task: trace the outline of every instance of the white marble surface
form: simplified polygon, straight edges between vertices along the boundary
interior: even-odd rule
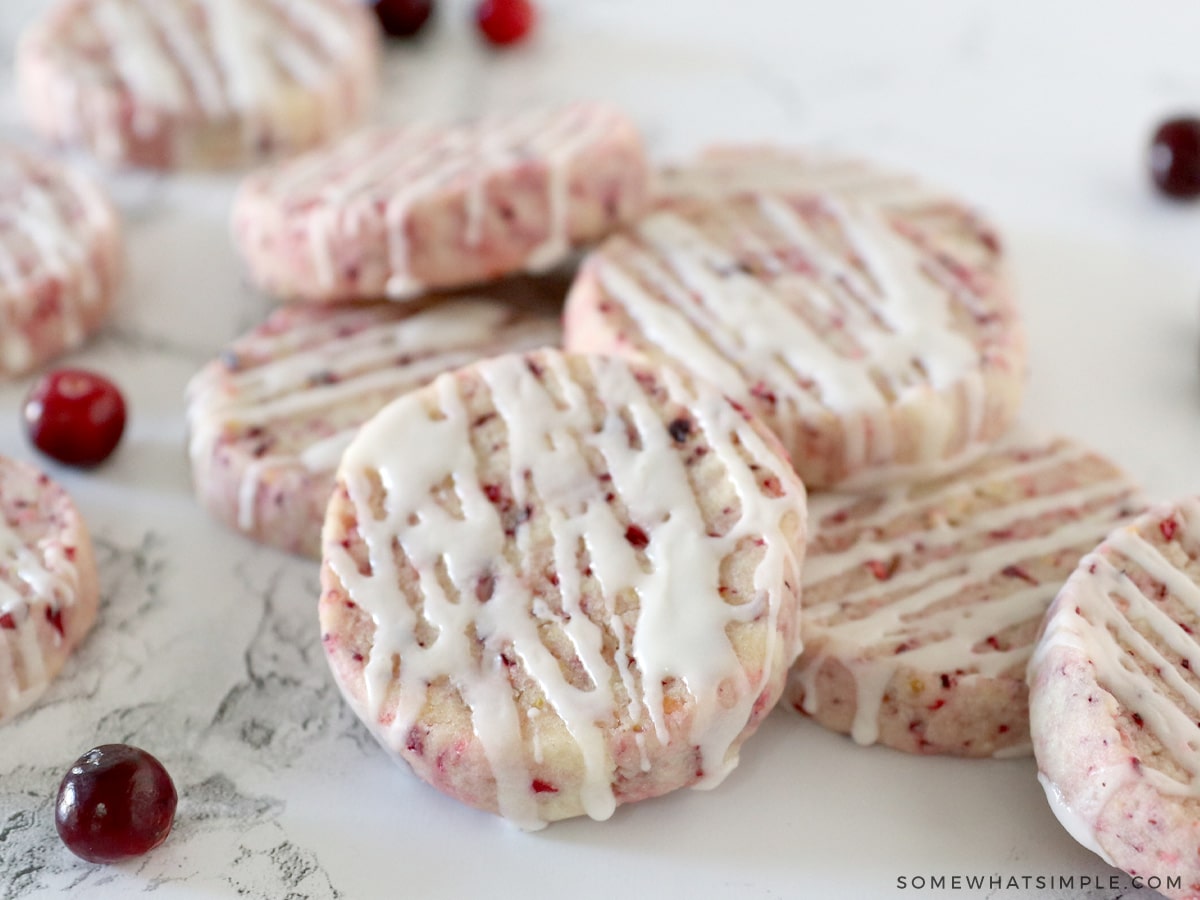
[[[1143,897],[1059,829],[1040,794],[1031,760],[988,762],[912,758],[886,749],[861,749],[781,709],[745,749],[741,768],[714,793],[687,792],[619,811],[610,822],[572,821],[529,835],[448,801],[387,761],[340,703],[321,656],[315,620],[316,566],[246,543],[206,519],[191,500],[183,443],[182,389],[194,369],[269,308],[243,284],[225,232],[232,177],[106,176],[128,217],[131,275],[112,327],[73,361],[111,372],[128,391],[133,421],[112,462],[89,474],[48,466],[76,497],[97,536],[104,588],[102,621],[39,708],[0,730],[0,897],[175,898],[459,898],[470,896],[890,898],[931,894],[898,887],[898,878],[925,875],[1075,875],[1075,890],[993,889],[938,892],[953,897]],[[1189,0],[1048,0],[1042,3],[924,0],[543,0],[544,26],[532,44],[502,56],[481,49],[466,22],[467,4],[443,2],[440,19],[427,41],[389,54],[384,117],[455,116],[524,102],[600,96],[622,103],[641,121],[657,157],[681,155],[711,140],[803,141],[842,148],[913,169],[974,199],[1000,221],[1009,239],[1033,346],[1027,419],[1085,439],[1130,468],[1157,498],[1200,489],[1200,369],[1197,334],[1200,265],[1200,207],[1167,205],[1150,192],[1141,159],[1152,124],[1167,111],[1200,108],[1200,7]],[[89,746],[110,740],[135,742],[158,754],[175,776],[182,802],[170,842],[140,862],[98,868],[72,858],[53,834],[52,796],[67,764]],[[0,452],[32,459],[17,421],[25,382],[0,388]],[[0,69],[8,72],[15,37],[45,0],[3,0],[0,10]],[[0,136],[28,143],[6,76],[0,78]],[[1102,880],[1103,890],[1078,889],[1084,876]]]

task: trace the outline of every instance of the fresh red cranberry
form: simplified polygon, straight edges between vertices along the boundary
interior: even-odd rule
[[[90,750],[75,762],[62,780],[56,802],[55,821],[58,834],[70,851],[89,862],[108,863],[144,854],[162,843],[171,831],[177,804],[177,793],[171,778],[160,762],[146,751],[123,744],[107,744]]]
[[[433,0],[373,0],[373,9],[382,28],[387,35],[399,38],[413,37],[420,32],[430,18],[434,7]]]
[[[534,27],[537,20],[537,11],[531,0],[480,0],[476,10],[476,18],[478,26],[489,42],[498,46],[504,46],[520,42]]]
[[[1163,122],[1156,131],[1151,142],[1149,154],[1149,166],[1154,183],[1163,194],[1176,199],[1191,199],[1200,196],[1200,118],[1188,117],[1177,117]]]
[[[105,377],[89,371],[76,369],[59,369],[45,374],[34,385],[24,402],[23,415],[31,441],[41,452],[67,465],[94,466],[108,458],[120,441],[126,422],[126,406],[120,390]]]

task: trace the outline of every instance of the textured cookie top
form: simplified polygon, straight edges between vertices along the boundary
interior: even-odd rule
[[[645,218],[637,226],[606,241],[584,267],[585,288],[578,285],[567,302],[567,348],[589,347],[589,333],[612,333],[617,347],[698,372],[763,416],[790,449],[802,474],[807,460],[797,454],[808,431],[840,429],[840,474],[859,472],[899,453],[901,443],[916,443],[902,455],[931,464],[964,449],[947,446],[956,434],[976,439],[986,420],[989,398],[984,375],[990,370],[1016,380],[1024,361],[1023,332],[1009,295],[976,282],[970,269],[950,263],[931,247],[928,236],[902,217],[873,206],[851,204],[831,194],[802,196],[755,194],[714,202],[683,202]],[[950,410],[906,434],[889,416],[895,407],[928,405],[931,394],[962,395],[961,429],[945,419]]]
[[[66,493],[45,475],[23,463],[0,456],[0,694],[0,719],[9,711],[27,706],[26,692],[33,695],[43,690],[49,674],[28,669],[43,665],[45,655],[38,647],[40,626],[46,621],[57,630],[57,639],[63,640],[62,611],[77,602],[82,579],[75,562],[78,549],[87,539],[81,520]]]
[[[1006,677],[1021,681],[1044,612],[1080,558],[1121,521],[1139,511],[1143,504],[1133,482],[1109,461],[1064,438],[1035,440],[1023,435],[994,450],[967,469],[942,479],[860,496],[815,495],[811,501],[812,532],[804,575],[806,652],[795,671],[805,690],[805,710],[812,712],[820,701],[816,680],[823,659],[834,655],[855,672],[858,696],[852,735],[860,744],[874,742],[885,689],[901,667],[951,681],[971,676]]]
[[[910,174],[830,151],[752,145],[717,145],[706,149],[695,159],[666,166],[659,171],[655,193],[656,205],[670,205],[689,198],[719,199],[739,194],[764,193],[799,195],[828,192],[852,201],[868,203],[895,211],[926,230],[940,247],[967,264],[986,270],[1000,266],[1002,252],[1000,239],[995,229],[972,210],[946,192]]]
[[[253,234],[258,227],[253,219],[265,209],[284,219],[294,216],[303,221],[321,282],[334,283],[338,264],[334,251],[340,241],[365,231],[365,224],[382,220],[387,232],[390,278],[386,286],[386,296],[406,296],[422,290],[410,266],[407,228],[410,213],[422,204],[461,193],[466,197],[463,219],[452,224],[453,233],[441,236],[451,246],[475,247],[481,242],[489,205],[489,187],[496,178],[510,178],[518,188],[525,173],[535,166],[549,169],[545,192],[549,223],[544,240],[530,250],[521,268],[535,271],[560,261],[573,244],[569,230],[572,199],[570,180],[582,157],[604,144],[622,142],[641,149],[636,127],[624,113],[606,104],[579,102],[556,108],[528,110],[449,125],[418,123],[361,131],[330,147],[252,174],[243,185],[235,209],[235,226]],[[502,212],[512,228],[522,228],[521,211],[511,206]]]
[[[643,771],[651,771],[668,744],[684,745],[686,771],[678,784],[719,782],[736,763],[736,747],[769,680],[789,664],[799,650],[796,611],[805,515],[804,491],[772,439],[726,399],[674,372],[631,365],[622,360],[541,352],[484,361],[396,401],[363,428],[343,459],[324,534],[326,603],[322,621],[367,660],[346,693],[362,700],[369,723],[379,723],[389,744],[404,747],[417,720],[433,718],[426,700],[440,684],[461,698],[495,776],[498,812],[525,826],[540,826],[539,785],[529,775],[550,741],[539,742],[546,724],[558,724],[581,773],[580,812],[606,819],[614,807],[613,735],[637,746]],[[352,611],[328,598],[342,589]]]
[[[0,147],[0,363],[0,369],[23,370],[32,358],[26,329],[12,324],[16,318],[24,321],[39,303],[49,283],[80,285],[76,294],[83,305],[105,303],[105,287],[100,272],[109,255],[120,250],[119,226],[113,207],[97,187],[83,177],[12,147]],[[83,338],[83,310],[74,303],[60,303],[55,309],[63,318],[68,343],[76,343]]]
[[[207,468],[218,445],[243,462],[239,526],[253,527],[255,476],[267,467],[299,466],[313,472],[332,473],[359,426],[397,396],[428,382],[436,375],[488,356],[557,344],[561,333],[556,318],[489,299],[459,298],[424,308],[404,308],[391,304],[327,307],[285,307],[274,310],[265,323],[232,344],[229,350],[198,373],[187,388],[191,459],[197,469]]]
[[[1086,693],[1093,699],[1085,713],[1104,712],[1103,729],[1092,723],[1054,723],[1049,725],[1044,748],[1039,746],[1039,765],[1053,777],[1042,779],[1055,812],[1079,841],[1124,869],[1141,855],[1139,870],[1158,864],[1172,873],[1181,867],[1193,882],[1200,877],[1195,857],[1150,859],[1157,833],[1163,831],[1149,805],[1130,816],[1122,809],[1107,809],[1110,800],[1132,785],[1143,784],[1171,804],[1192,806],[1177,837],[1192,848],[1195,841],[1188,837],[1200,798],[1200,644],[1195,636],[1200,629],[1200,497],[1158,506],[1112,534],[1081,562],[1052,607],[1029,670],[1039,691]],[[1062,739],[1082,728],[1096,737],[1091,750]],[[1095,830],[1102,816],[1107,834],[1102,840]],[[1173,814],[1159,809],[1160,820],[1169,824]],[[1042,751],[1047,748],[1056,755],[1051,760]],[[1086,768],[1070,760],[1084,758]],[[1066,680],[1075,671],[1080,681]]]
[[[179,118],[231,119],[242,115],[285,112],[290,90],[319,88],[376,37],[376,27],[364,5],[347,0],[66,0],[27,34],[20,52],[42,56],[85,95],[99,91],[115,92],[129,100],[136,127],[138,115],[164,115]]]

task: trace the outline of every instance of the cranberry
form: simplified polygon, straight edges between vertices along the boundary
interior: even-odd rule
[[[107,744],[90,750],[76,761],[61,782],[56,802],[55,821],[59,836],[70,851],[89,862],[108,863],[144,854],[164,841],[171,830],[177,803],[177,793],[169,774],[156,758],[143,750],[123,744]]]
[[[522,40],[536,26],[537,12],[531,0],[481,0],[476,9],[476,18],[478,26],[488,41],[494,45],[501,46],[513,44]]]
[[[433,0],[373,0],[373,10],[384,32],[389,36],[401,38],[414,36],[421,31],[433,12]]]
[[[25,401],[23,415],[31,441],[43,453],[63,463],[80,466],[93,466],[102,462],[113,452],[123,433],[126,417],[125,402],[118,388],[105,377],[85,370],[61,369],[47,373],[35,383]]]
[[[1149,166],[1154,183],[1163,194],[1176,199],[1190,199],[1200,196],[1200,119],[1188,117],[1171,118],[1162,123],[1154,134],[1149,150]]]

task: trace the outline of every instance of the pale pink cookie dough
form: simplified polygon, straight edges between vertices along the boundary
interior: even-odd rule
[[[933,475],[974,458],[1009,429],[1023,392],[1027,349],[1017,307],[1002,281],[981,276],[935,247],[929,235],[902,216],[871,204],[857,204],[833,194],[793,195],[757,193],[716,200],[693,199],[672,204],[605,242],[588,257],[566,303],[564,343],[572,351],[629,354],[683,367],[707,379],[760,416],[779,435],[808,488],[854,487]]]
[[[1200,661],[1200,498],[1193,497],[1157,506],[1128,525],[1116,530],[1092,553],[1084,557],[1053,604],[1029,668],[1031,729],[1041,782],[1054,813],[1078,843],[1172,898],[1200,899]]]
[[[395,398],[447,371],[492,355],[559,344],[560,326],[550,310],[524,309],[496,300],[460,297],[424,308],[382,303],[353,306],[300,306],[279,308],[262,325],[235,341],[228,350],[198,373],[187,388],[187,415],[194,486],[201,505],[218,519],[254,539],[290,552],[319,558],[320,532],[341,454],[362,424]]]
[[[99,605],[97,572],[87,527],[65,491],[45,475],[28,465],[0,456],[0,723],[8,720],[33,706],[93,625]]]
[[[326,302],[379,298],[404,299],[429,291],[479,284],[509,273],[545,270],[565,260],[573,249],[600,238],[642,213],[648,195],[648,168],[640,136],[626,115],[607,105],[581,102],[558,108],[523,112],[449,126],[414,124],[363,131],[327,149],[254,174],[245,181],[236,200],[233,218],[235,241],[256,285],[280,299]]]
[[[772,436],[716,391],[679,373],[615,359],[540,352],[491,359],[447,375],[390,405],[362,429],[343,459],[323,534],[321,628],[331,667],[348,702],[389,752],[406,761],[421,778],[454,798],[532,829],[571,815],[607,819],[617,806],[687,786],[714,787],[736,766],[740,746],[775,705],[799,646],[799,581],[805,534],[805,492]]]
[[[812,531],[804,574],[804,652],[790,675],[787,701],[832,730],[849,734],[860,744],[882,743],[907,752],[975,757],[1029,753],[1028,700],[1025,669],[1042,616],[1079,559],[1117,524],[1145,508],[1131,480],[1109,461],[1067,439],[1014,436],[968,468],[945,478],[859,495],[813,495],[810,505]]]
[[[379,31],[367,5],[353,0],[61,0],[23,35],[17,54],[18,87],[27,119],[40,136],[60,144],[87,149],[105,163],[167,169],[186,167],[229,167],[315,147],[361,122],[376,95]]]
[[[122,232],[116,212],[104,193],[92,182],[78,174],[19,149],[0,145],[0,377],[26,373],[71,349],[78,347],[104,323],[115,301],[124,265]]]
[[[975,210],[943,190],[911,174],[850,156],[821,149],[751,144],[712,145],[693,159],[666,165],[657,172],[653,205],[666,206],[690,198],[714,199],[759,192],[803,195],[827,191],[852,201],[872,204],[896,212],[927,232],[934,244],[946,253],[946,265],[968,265],[978,277],[1005,277],[1002,245],[998,230]]]

